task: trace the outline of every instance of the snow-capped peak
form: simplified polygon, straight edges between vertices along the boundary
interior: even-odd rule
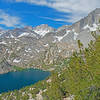
[[[43,24],[41,25],[33,28],[33,30],[34,32],[43,37],[44,36],[48,33],[50,32],[54,32],[54,30],[51,26],[50,28],[47,24]]]

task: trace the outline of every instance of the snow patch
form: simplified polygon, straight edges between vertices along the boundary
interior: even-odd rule
[[[16,41],[21,41],[19,39],[15,38]]]
[[[27,54],[24,54],[25,57]]]
[[[57,42],[56,38],[53,42],[52,40],[52,43],[56,43]]]
[[[84,29],[89,29],[91,31],[96,31],[98,26],[97,26],[94,22],[93,27],[90,27],[87,23],[87,25],[82,28]]]
[[[31,48],[28,48],[28,51],[31,51]]]
[[[10,38],[15,38],[11,33]]]
[[[25,50],[26,53],[30,51],[26,50]]]
[[[17,47],[17,51],[19,51],[21,48],[22,47]]]
[[[76,40],[78,35],[79,34],[75,32],[75,29],[72,29],[72,30],[74,33],[74,40]]]
[[[26,49],[28,50],[25,49],[25,52],[28,52],[26,53],[31,52],[31,48]]]
[[[74,40],[76,40],[78,35],[78,33],[74,32]]]
[[[10,44],[13,42],[9,41],[9,45]]]
[[[46,47],[47,47],[50,45],[48,44],[43,45]]]
[[[14,59],[13,61],[14,63],[18,63],[22,60],[21,59],[17,60],[19,59]]]
[[[41,36],[43,37],[44,36],[51,31],[47,30],[44,30],[40,29],[42,30],[34,30],[34,32],[35,32]]]
[[[70,30],[67,30],[65,35],[63,36],[56,36],[54,37],[58,39],[58,41],[60,41],[69,34]]]
[[[63,38],[63,36],[55,36],[55,39],[56,37],[58,41],[61,41]]]
[[[36,49],[35,49],[39,54],[40,50]]]
[[[17,37],[20,37],[27,36],[31,33],[22,33],[22,34]]]
[[[5,44],[3,45],[8,44],[4,41],[1,41],[3,42],[0,42],[0,44]]]
[[[59,54],[61,51],[62,50],[58,50]]]

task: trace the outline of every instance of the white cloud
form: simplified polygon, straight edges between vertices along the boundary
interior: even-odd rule
[[[0,25],[5,25],[7,27],[16,27],[24,25],[20,22],[20,18],[15,16],[12,16],[6,13],[2,10],[0,8]]]
[[[62,22],[68,22],[66,19],[62,18],[56,18],[44,17],[39,17],[42,18],[55,21]]]
[[[21,2],[25,2],[33,4],[46,6],[56,9],[58,11],[66,13],[70,13],[71,13],[71,16],[67,16],[67,14],[66,15],[66,17],[70,17],[67,19],[68,18],[64,19],[61,19],[70,22],[74,22],[85,16],[91,11],[98,7],[99,9],[100,5],[100,0],[13,0],[11,1]]]

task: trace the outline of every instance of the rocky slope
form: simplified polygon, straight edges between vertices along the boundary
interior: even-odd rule
[[[39,26],[35,27],[31,27],[29,26],[22,28],[18,28],[11,30],[6,30],[8,31],[2,30],[0,30],[0,62],[2,62],[5,58],[8,64],[6,64],[2,69],[2,66],[0,66],[0,72],[8,72],[5,70],[11,70],[11,66],[10,68],[9,65],[14,65],[22,67],[37,67],[41,68],[42,63],[43,64],[47,64],[45,65],[51,64],[55,62],[60,58],[60,59],[62,58],[69,57],[72,53],[73,51],[78,50],[77,41],[80,40],[84,45],[84,47],[87,47],[89,42],[92,40],[94,40],[93,36],[91,35],[91,31],[96,31],[99,24],[100,14],[100,8],[97,8],[92,12],[88,14],[88,16],[69,26],[66,25],[61,27],[57,29],[55,29],[47,25],[43,24]]]

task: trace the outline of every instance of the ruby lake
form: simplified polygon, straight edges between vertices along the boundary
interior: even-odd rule
[[[10,72],[5,74],[1,74],[0,77],[0,93],[11,91],[16,89],[17,90],[18,90],[26,86],[28,86],[34,84],[39,81],[46,79],[50,74],[50,72],[40,70],[34,69],[28,69],[26,70],[14,72]]]

